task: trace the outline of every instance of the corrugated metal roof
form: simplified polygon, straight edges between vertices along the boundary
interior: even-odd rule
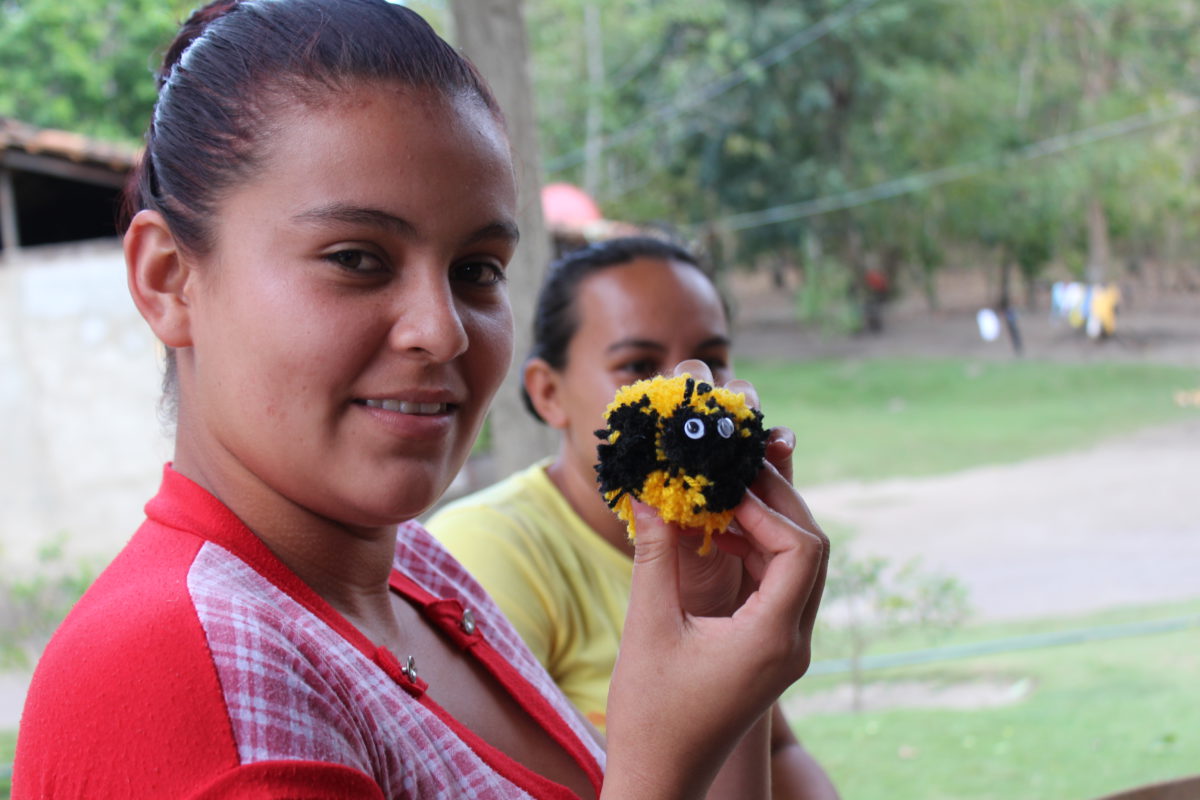
[[[75,163],[107,168],[120,173],[128,172],[139,161],[141,149],[122,144],[95,140],[72,132],[37,127],[11,118],[0,116],[0,150],[18,150],[34,155],[61,159]]]

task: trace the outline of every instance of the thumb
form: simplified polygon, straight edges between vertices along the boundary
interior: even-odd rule
[[[663,522],[654,509],[635,500],[633,506],[635,525],[633,568],[628,618],[636,617],[652,624],[676,623],[682,614],[679,598],[679,549],[677,545],[678,531],[674,525]]]

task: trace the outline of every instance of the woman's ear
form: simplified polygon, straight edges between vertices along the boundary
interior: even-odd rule
[[[531,358],[525,363],[523,375],[525,389],[531,403],[544,422],[553,429],[564,429],[567,425],[567,416],[563,408],[561,397],[561,381],[559,373],[541,358]]]
[[[177,348],[191,346],[189,308],[187,292],[189,284],[189,267],[167,223],[158,211],[142,210],[135,215],[124,237],[124,248],[129,289],[136,306],[159,340],[168,347]]]

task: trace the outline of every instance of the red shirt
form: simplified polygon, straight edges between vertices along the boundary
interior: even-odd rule
[[[537,775],[479,739],[440,708],[419,676],[409,676],[391,653],[371,643],[275,557],[232,512],[202,488],[168,467],[159,493],[146,507],[148,520],[67,617],[39,662],[21,720],[13,778],[13,798],[74,798],[570,798],[572,792]],[[604,755],[553,683],[479,585],[416,522],[401,525],[391,583],[460,646],[483,664],[591,776],[598,795]]]

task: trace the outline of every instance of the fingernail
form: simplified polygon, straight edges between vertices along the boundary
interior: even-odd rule
[[[796,439],[794,432],[789,428],[783,427],[775,427],[770,430],[768,444],[773,444],[778,443],[791,449],[795,449]]]
[[[703,379],[707,380],[708,368],[704,362],[694,359],[688,359],[676,365],[673,371],[674,376],[679,376],[685,373],[690,374],[698,379]]]
[[[639,521],[653,519],[657,516],[657,512],[651,507],[634,498],[632,501],[632,507],[635,519]]]

